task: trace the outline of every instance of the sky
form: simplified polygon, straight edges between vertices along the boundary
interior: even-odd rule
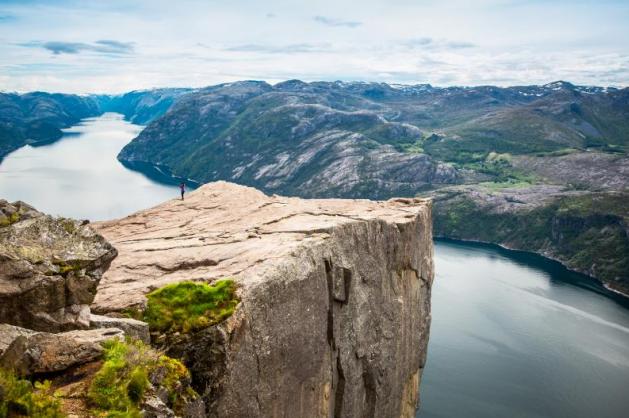
[[[289,79],[363,81],[409,84],[429,83],[438,86],[465,85],[529,85],[564,80],[577,84],[624,87],[629,86],[629,0],[440,0],[180,0],[176,1],[0,0],[0,90],[21,92],[37,90],[76,93],[116,93],[156,87],[197,87],[246,79],[264,80],[273,83]]]

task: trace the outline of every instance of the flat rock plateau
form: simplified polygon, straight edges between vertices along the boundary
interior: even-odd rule
[[[418,388],[425,360],[430,321],[430,298],[433,276],[431,202],[423,199],[392,199],[388,201],[326,199],[312,200],[266,195],[255,189],[224,182],[206,184],[180,200],[173,200],[122,219],[94,224],[94,228],[116,248],[119,254],[101,280],[91,310],[96,313],[113,315],[145,308],[147,292],[170,283],[190,280],[210,283],[222,278],[234,278],[240,302],[234,314],[222,323],[191,336],[174,350],[192,371],[194,388],[203,396],[208,417],[413,417],[418,403]]]

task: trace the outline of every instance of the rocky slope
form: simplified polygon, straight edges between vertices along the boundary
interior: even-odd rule
[[[206,402],[208,416],[253,417],[291,416],[296,417],[413,417],[417,401],[417,390],[425,360],[430,318],[430,290],[433,278],[430,202],[419,199],[398,199],[385,202],[337,200],[307,200],[266,195],[254,189],[222,182],[202,186],[183,201],[174,200],[116,221],[98,223],[96,227],[120,252],[101,282],[92,309],[99,313],[139,312],[145,308],[147,292],[166,284],[190,280],[207,282],[226,277],[235,279],[240,302],[234,314],[225,322],[201,331],[166,349],[182,356],[193,373],[193,385]]]
[[[446,188],[431,193],[435,207],[434,228],[436,236],[495,243],[511,248],[536,252],[559,261],[568,267],[601,280],[610,289],[629,295],[629,204],[629,191],[606,191],[594,192],[570,189],[563,186],[535,185],[510,185],[482,184],[478,185]],[[606,176],[594,176],[598,182]],[[552,173],[556,173],[556,168],[547,168]]]
[[[203,402],[190,386],[192,378],[184,365],[147,345],[149,338],[149,324],[131,319],[91,315],[90,308],[99,280],[117,253],[111,245],[91,229],[87,222],[48,216],[21,202],[11,204],[0,200],[0,417],[24,416],[49,418],[106,416],[145,417],[175,417],[200,418],[205,415]]]
[[[100,278],[117,253],[115,249],[83,222],[69,219],[57,219],[43,214],[21,202],[11,204],[0,199],[0,323],[7,323],[42,331],[62,331],[80,328],[89,328],[90,314],[89,306],[93,300]]]
[[[305,196],[340,196],[377,198],[394,195],[412,195],[419,190],[487,178],[503,178],[508,171],[486,160],[490,154],[527,155],[591,149],[625,153],[628,145],[629,119],[629,90],[590,88],[562,82],[541,86],[499,88],[490,86],[438,88],[430,86],[395,86],[374,83],[304,82],[293,80],[272,86],[263,82],[247,81],[209,87],[190,93],[177,102],[164,117],[153,122],[118,157],[128,163],[150,163],[200,183],[223,179],[254,186],[266,191]]]

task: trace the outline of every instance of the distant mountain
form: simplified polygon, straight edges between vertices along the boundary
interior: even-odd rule
[[[125,119],[137,124],[146,124],[159,117],[165,113],[179,97],[194,90],[186,88],[159,88],[161,89],[142,90],[129,92],[121,95],[98,95],[92,96],[97,103],[102,112],[114,112],[123,114]]]
[[[272,86],[264,82],[248,81],[213,86],[186,94],[162,117],[152,123],[120,153],[119,158],[128,163],[150,163],[200,182],[222,179],[252,185],[267,191],[312,196],[384,197],[403,194],[410,195],[420,190],[450,184],[508,177],[513,170],[502,162],[514,155],[536,155],[591,150],[624,153],[629,145],[629,89],[610,89],[576,86],[562,81],[546,85],[503,88],[489,86],[437,88],[429,85],[404,86],[379,83],[305,82],[293,80]]]
[[[0,160],[8,153],[26,144],[32,144],[53,141],[61,137],[62,133],[61,129],[75,124],[84,118],[98,115],[100,111],[97,103],[88,97],[63,94],[52,94],[40,92],[35,92],[20,95],[14,94],[0,93]]]
[[[162,115],[183,95],[192,91],[192,89],[176,88],[166,88],[131,92],[121,95],[96,95],[84,96],[65,94],[37,92],[22,94],[0,93],[0,160],[10,152],[24,145],[52,142],[62,137],[61,130],[77,123],[84,118],[97,116],[105,112],[115,112],[123,114],[127,120],[137,124],[148,123]]]

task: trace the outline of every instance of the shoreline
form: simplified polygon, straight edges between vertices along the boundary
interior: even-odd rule
[[[604,293],[606,296],[620,298],[625,302],[629,302],[629,294],[620,291],[609,287],[608,284],[595,277],[581,271],[569,267],[560,260],[542,253],[529,250],[514,248],[498,243],[479,240],[469,239],[454,238],[442,235],[433,235],[433,240],[447,242],[470,244],[479,244],[493,247],[510,252],[518,253],[535,256],[547,261],[556,263],[570,273],[577,274],[588,279],[591,283],[600,287],[600,293]]]

